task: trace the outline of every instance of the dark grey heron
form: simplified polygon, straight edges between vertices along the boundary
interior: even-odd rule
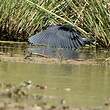
[[[74,51],[82,46],[83,46],[87,44],[92,44],[93,42],[93,41],[87,38],[83,38],[79,32],[75,29],[70,26],[66,25],[53,25],[49,26],[46,30],[40,32],[35,35],[31,36],[28,40],[31,45],[38,46],[43,46],[47,48],[48,47],[52,49],[54,48],[61,49],[66,49],[66,54],[67,52],[71,53],[70,50],[71,50],[73,54],[74,52]],[[35,50],[38,48],[33,48],[35,49],[29,49],[35,52]]]

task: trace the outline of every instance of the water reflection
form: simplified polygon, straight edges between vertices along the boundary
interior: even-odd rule
[[[0,52],[8,54],[6,53],[14,54],[12,55],[17,54],[22,54],[20,55],[24,54],[24,50],[26,49],[26,44],[20,43],[0,43]]]
[[[32,47],[28,48],[28,51],[33,53],[32,54],[38,53],[39,54],[46,55],[50,57],[58,58],[62,57],[63,58],[70,59],[74,59],[79,58],[79,54],[78,51],[73,50],[69,49],[63,49],[55,48],[45,47],[41,47],[37,48],[35,47]]]
[[[84,59],[82,60],[91,59],[95,59],[99,61],[102,60],[100,61],[104,60],[103,61],[107,58],[110,57],[110,53],[109,51],[101,50],[97,50],[96,52],[95,48],[85,48],[78,50],[72,51],[74,50],[64,49],[49,48],[41,47],[37,48],[33,47],[28,47],[29,45],[21,43],[0,43],[0,53],[10,54],[10,56],[15,56],[13,55],[17,54],[22,56],[23,55],[25,56],[27,52],[27,51],[31,51],[34,55],[34,53],[44,54],[50,57],[62,58],[69,59]],[[37,58],[37,55],[36,56]]]

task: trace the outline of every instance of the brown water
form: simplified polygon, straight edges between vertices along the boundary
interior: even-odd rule
[[[47,90],[39,93],[41,94],[51,96],[55,96],[64,98],[65,99],[67,103],[72,104],[78,106],[98,106],[103,105],[106,99],[106,98],[110,97],[110,65],[82,65],[56,64],[32,64],[18,63],[4,62],[0,62],[0,81],[12,83],[17,84],[19,84],[24,81],[30,80],[34,83],[38,84],[45,85],[47,86]],[[21,46],[17,45],[15,51],[14,52],[21,54],[23,54],[23,49],[22,51]],[[105,56],[101,56],[98,52],[98,57],[99,55],[102,59]],[[92,55],[91,53],[90,56]]]
[[[42,94],[46,94],[52,96],[60,96],[66,99],[67,103],[72,104],[83,106],[92,106],[99,105],[103,104],[106,98],[109,97],[110,97],[110,67],[108,66],[101,66],[81,65],[78,66],[74,65],[58,65],[34,64],[28,64],[16,63],[12,63],[4,62],[6,63],[1,62],[0,65],[0,80],[4,82],[9,82],[13,83],[18,84],[24,81],[29,80],[37,84],[45,85],[49,88]]]

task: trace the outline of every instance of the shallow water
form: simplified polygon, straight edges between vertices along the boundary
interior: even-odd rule
[[[109,97],[110,97],[110,67],[106,66],[80,65],[59,65],[35,64],[31,64],[15,63],[1,62],[0,65],[0,80],[4,82],[8,82],[16,84],[18,84],[24,81],[29,80],[37,84],[39,84],[47,86],[47,90],[42,92],[41,94],[45,95],[62,97],[63,98],[67,101],[67,103],[79,106],[98,106],[103,105],[106,98]]]
[[[110,65],[83,65],[55,64],[32,64],[18,63],[4,62],[0,62],[0,81],[10,83],[16,84],[20,84],[21,82],[30,80],[34,83],[36,84],[40,84],[45,86],[48,88],[44,91],[39,91],[39,94],[45,95],[58,97],[60,98],[64,98],[68,104],[72,104],[76,106],[98,106],[103,105],[106,99],[106,98],[110,97]],[[88,52],[83,52],[81,58],[85,59],[94,58],[105,58],[104,54],[105,55],[107,56],[109,55],[103,52],[103,54],[97,53],[95,53],[87,51]],[[17,54],[24,54],[23,52],[24,50],[22,49],[26,47],[25,46],[19,45],[14,45],[15,47],[14,49],[6,50],[5,47],[0,49],[2,50],[0,51],[7,52],[13,52]],[[6,46],[6,48],[9,47],[11,46]]]

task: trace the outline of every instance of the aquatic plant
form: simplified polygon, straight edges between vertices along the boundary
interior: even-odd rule
[[[98,46],[109,49],[110,45],[110,4],[109,0],[60,0],[12,0],[0,0],[0,40],[5,40],[26,41],[29,36],[41,30],[46,26],[52,24],[69,24],[75,27],[76,28],[85,36],[94,38],[98,42]]]

